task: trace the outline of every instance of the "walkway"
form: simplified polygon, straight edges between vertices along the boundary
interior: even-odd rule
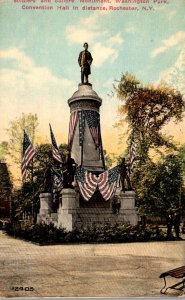
[[[146,297],[156,297],[160,296],[159,291],[163,284],[163,280],[159,278],[160,273],[165,271],[185,264],[185,241],[159,242],[138,243],[116,244],[91,244],[48,246],[39,246],[7,236],[0,231],[0,296],[7,297],[39,297],[43,296],[74,297]],[[35,291],[16,291],[11,288],[17,287],[25,289],[27,287],[33,287]],[[174,293],[170,291],[170,296]]]

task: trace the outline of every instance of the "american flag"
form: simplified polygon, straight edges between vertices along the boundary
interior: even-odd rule
[[[85,122],[85,112],[83,111],[79,111],[79,145],[82,146],[83,144],[84,138]]]
[[[24,183],[26,179],[27,173],[27,167],[32,163],[33,157],[34,157],[36,153],[34,148],[26,132],[24,130],[23,146],[23,150],[22,163],[21,167],[22,173],[22,182]]]
[[[119,166],[117,166],[109,170],[104,172],[99,175],[98,180],[98,187],[103,197],[106,201],[109,200],[116,188],[118,179],[120,172]]]
[[[69,127],[68,142],[68,148],[71,149],[72,147],[73,140],[76,127],[78,120],[78,111],[74,111],[76,112],[71,113],[70,118]]]
[[[52,144],[52,154],[54,159],[59,162],[62,163],[62,158],[59,151],[54,135],[50,124],[49,123],[50,128],[50,132]]]
[[[53,188],[58,191],[62,191],[61,190],[63,187],[63,181],[62,174],[61,174],[52,167],[51,172],[52,172],[53,182]]]
[[[137,148],[136,143],[133,138],[132,140],[129,153],[129,163],[130,165],[129,170],[130,172],[133,166],[133,163],[137,156]]]
[[[97,180],[98,178],[92,173],[79,166],[78,166],[76,170],[75,177],[76,180],[80,189],[81,194],[86,201],[87,201],[91,198],[95,191],[97,186]]]
[[[85,114],[88,126],[91,133],[93,139],[96,146],[97,148],[99,145],[99,129],[98,131],[99,125],[99,113],[95,111],[89,111],[91,110],[87,111],[89,110],[85,111]]]

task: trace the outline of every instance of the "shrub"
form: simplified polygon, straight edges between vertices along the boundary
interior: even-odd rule
[[[52,224],[34,224],[29,221],[24,221],[22,222],[14,223],[10,223],[6,225],[5,230],[8,234],[13,236],[18,237],[35,242],[42,244],[53,243],[62,243],[87,242],[85,243],[94,242],[131,242],[150,241],[154,241],[168,239],[160,229],[156,226],[149,226],[143,227],[139,225],[135,226],[132,226],[128,224],[121,224],[112,225],[108,224],[102,225],[103,224],[97,225],[85,226],[80,228],[76,228],[72,231],[68,232],[63,228],[57,228]]]

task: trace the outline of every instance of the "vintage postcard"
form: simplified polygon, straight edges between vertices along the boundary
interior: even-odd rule
[[[156,297],[185,297],[185,287],[185,109],[185,0],[0,0],[0,61],[1,65],[0,110],[0,298],[75,297],[101,297],[105,298]]]

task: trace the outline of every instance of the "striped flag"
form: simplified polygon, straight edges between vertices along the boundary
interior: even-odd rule
[[[137,156],[137,147],[135,142],[133,138],[132,140],[129,153],[129,163],[130,165],[129,170],[131,171],[133,164],[133,163]]]
[[[70,118],[69,127],[68,142],[68,147],[71,151],[73,141],[74,135],[78,120],[79,116],[79,115],[78,111],[74,111],[76,112],[71,113]]]
[[[96,146],[97,147],[99,147],[99,113],[95,111],[93,111],[87,110],[86,112],[85,110],[85,115],[90,132]]]
[[[27,167],[31,164],[34,157],[36,153],[34,148],[29,138],[29,137],[25,131],[24,129],[23,147],[22,158],[22,163],[21,167],[22,173],[22,182],[24,183],[26,179],[27,173]]]
[[[118,179],[119,178],[120,170],[119,166],[117,166],[109,170],[104,172],[99,175],[98,180],[98,187],[103,197],[106,201],[109,200],[116,188]]]
[[[53,182],[53,188],[58,191],[62,191],[61,190],[63,187],[63,181],[62,174],[61,174],[57,171],[56,171],[54,167],[52,167],[51,172],[52,172]]]
[[[50,132],[52,144],[52,154],[54,159],[59,162],[62,163],[62,158],[59,151],[54,135],[50,124],[49,123],[50,128]]]
[[[76,180],[78,184],[81,194],[86,201],[87,201],[91,198],[95,191],[97,186],[97,180],[98,178],[92,173],[79,166],[78,166],[76,170],[75,177]]]

